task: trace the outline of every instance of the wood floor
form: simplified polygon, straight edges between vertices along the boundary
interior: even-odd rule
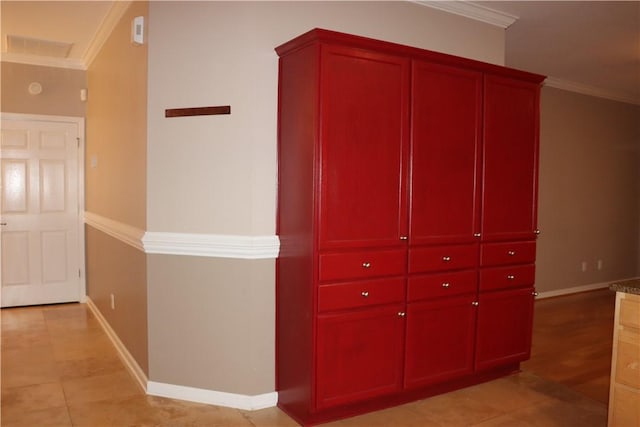
[[[131,426],[204,427],[287,427],[298,425],[276,407],[252,412],[146,396],[119,360],[115,350],[91,313],[83,304],[7,309],[2,309],[1,380],[1,426],[59,426],[116,427]],[[397,407],[327,424],[332,427],[373,427],[377,426],[436,427],[474,426],[493,427],[605,427],[614,304],[614,293],[606,290],[536,301],[532,359],[524,365],[521,373],[476,386]]]

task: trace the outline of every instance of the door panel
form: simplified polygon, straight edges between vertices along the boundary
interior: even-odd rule
[[[407,318],[406,356],[405,371],[405,387],[416,387],[445,381],[473,373],[473,367],[476,309],[472,304],[475,294],[465,296],[435,300],[430,302],[412,303],[408,305]]]
[[[496,76],[486,76],[485,83],[484,152],[483,183],[482,240],[521,240],[535,238],[536,221],[538,138],[538,85],[520,82]]]
[[[404,341],[404,318],[398,314],[402,309],[402,304],[340,314],[322,315],[318,317],[317,354],[317,393],[316,400],[318,409],[354,402],[400,390],[402,383],[402,364]]]
[[[2,218],[2,253],[1,274],[3,307],[77,301],[81,298],[81,282],[79,276],[80,260],[78,154],[79,124],[72,122],[8,119],[3,118],[1,137],[2,169],[1,210]]]
[[[477,370],[482,370],[505,364],[523,361],[530,357],[534,299],[533,294],[534,290],[532,287],[522,289],[481,293],[479,299],[475,366]]]
[[[320,248],[351,247],[365,247],[401,244],[400,236],[406,233],[406,166],[408,127],[409,61],[403,58],[347,48],[327,47],[322,52],[321,111],[321,185]]]
[[[481,135],[481,113],[482,73],[419,62],[415,62],[413,70],[412,105],[411,180],[410,244],[454,243],[475,241],[474,234],[479,231],[479,155]]]

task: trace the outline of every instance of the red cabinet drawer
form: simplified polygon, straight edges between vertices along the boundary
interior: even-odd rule
[[[405,279],[396,279],[369,280],[363,281],[331,284],[327,284],[319,286],[318,305],[319,312],[371,306],[390,303],[403,303],[405,296]]]
[[[528,241],[524,242],[512,242],[483,244],[481,247],[481,266],[505,265],[512,264],[526,264],[535,262],[536,252],[536,245],[535,241]]]
[[[475,244],[471,245],[440,246],[417,248],[409,250],[409,272],[414,273],[451,270],[458,270],[476,267],[478,258],[478,245]]]
[[[532,286],[535,281],[535,267],[532,263],[527,265],[523,265],[502,267],[481,269],[480,274],[480,291],[485,291],[509,288],[516,288],[526,286]]]
[[[422,275],[418,276],[410,277],[408,283],[408,302],[426,299],[458,295],[469,293],[475,293],[477,290],[477,272],[474,270],[467,270],[458,272],[439,274]]]
[[[371,251],[340,253],[322,254],[319,258],[319,277],[320,281],[331,281],[364,278],[405,274],[406,266],[406,250],[387,250],[385,251]]]

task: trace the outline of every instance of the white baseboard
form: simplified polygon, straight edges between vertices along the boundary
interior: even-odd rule
[[[150,381],[147,384],[147,394],[157,396],[188,401],[227,407],[245,410],[257,410],[276,406],[278,397],[277,392],[272,392],[253,396],[223,392],[209,390]]]
[[[86,296],[86,303],[115,347],[121,359],[146,394],[156,396],[227,407],[245,410],[257,410],[276,406],[278,398],[277,392],[273,392],[251,396],[183,386],[149,381],[146,375],[90,298]]]
[[[620,282],[629,279],[621,279],[608,282],[591,284],[574,287],[560,289],[551,291],[541,292],[538,293],[537,299],[541,299],[554,297],[595,290],[601,289],[608,288],[611,284]]]
[[[135,359],[130,353],[98,309],[91,299],[87,295],[86,299],[86,303],[115,347],[121,359],[127,368],[136,380],[145,393],[147,392],[147,388],[148,380],[146,375]]]

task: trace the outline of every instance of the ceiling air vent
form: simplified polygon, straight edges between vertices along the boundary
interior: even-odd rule
[[[24,37],[12,35],[7,35],[7,52],[10,53],[32,55],[62,58],[67,58],[74,43],[69,43],[38,39]]]

